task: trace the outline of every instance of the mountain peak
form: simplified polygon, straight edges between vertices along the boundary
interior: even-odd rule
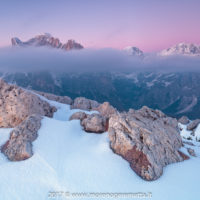
[[[35,36],[35,37],[28,40],[29,41],[22,42],[19,38],[15,37],[11,39],[12,46],[18,46],[22,47],[29,46],[34,46],[38,47],[45,46],[55,48],[63,49],[69,51],[67,50],[78,49],[83,49],[84,47],[80,44],[71,39],[66,43],[65,44],[61,43],[59,39],[54,37],[49,33],[43,33],[45,34]]]
[[[134,56],[143,57],[144,57],[144,55],[143,51],[142,51],[138,48],[134,46],[128,46],[123,49],[128,55]]]
[[[182,42],[180,43],[179,43],[167,49],[164,49],[164,50],[160,52],[160,55],[164,56],[173,55],[181,55],[196,56],[196,55],[200,56],[200,46],[195,44],[190,43],[186,43]]]

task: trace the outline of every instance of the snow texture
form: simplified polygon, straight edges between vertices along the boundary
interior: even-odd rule
[[[42,125],[38,133],[38,137],[33,143],[33,147],[34,155],[28,160],[17,162],[11,162],[6,159],[2,153],[0,153],[0,199],[7,200],[34,200],[57,199],[64,199],[65,195],[57,196],[53,198],[49,198],[50,192],[69,192],[70,196],[74,192],[100,192],[111,193],[120,192],[125,193],[152,192],[152,198],[145,198],[155,200],[166,199],[175,200],[198,199],[199,193],[199,185],[200,175],[199,171],[200,161],[199,157],[200,155],[199,147],[195,147],[197,157],[192,157],[188,160],[183,162],[169,165],[164,170],[163,176],[158,180],[151,182],[144,181],[133,172],[127,162],[119,156],[113,153],[109,146],[108,133],[101,134],[85,133],[78,120],[68,121],[69,117],[79,110],[70,110],[70,106],[51,101],[47,101],[58,108],[53,118],[44,117],[42,121]],[[0,145],[4,144],[8,138],[11,129],[0,129]],[[182,151],[188,155],[187,150],[183,147]],[[65,198],[67,199],[82,199],[82,197],[74,198]],[[130,198],[111,198],[114,199],[132,199]],[[103,199],[101,198],[92,198],[95,199]],[[90,197],[84,199],[91,199]]]

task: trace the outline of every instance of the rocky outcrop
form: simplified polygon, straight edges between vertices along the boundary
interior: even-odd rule
[[[41,123],[42,117],[39,115],[31,115],[15,128],[11,132],[9,140],[1,147],[1,151],[5,154],[8,159],[12,161],[19,161],[24,160],[30,158],[33,154],[32,147],[32,143],[37,137],[37,133],[40,127],[41,127]]]
[[[118,113],[112,115],[109,121],[109,127],[108,131],[110,140],[110,145],[114,152],[120,155],[129,162],[132,169],[141,177],[146,180],[156,180],[162,175],[163,171],[163,167],[171,163],[182,161],[186,159],[184,154],[178,150],[182,146],[182,142],[178,127],[178,123],[176,119],[168,117],[160,111],[151,109],[147,107],[144,107],[136,111],[132,109],[125,113]]]
[[[192,131],[193,130],[200,124],[200,119],[197,119],[193,121],[188,124],[187,129],[188,130]]]
[[[42,96],[43,96],[49,100],[51,100],[59,102],[65,104],[69,104],[70,106],[73,102],[73,101],[70,97],[66,96],[60,96],[49,93],[41,92],[37,91],[33,91],[35,92]]]
[[[74,41],[76,40],[68,40],[65,44],[61,43],[59,39],[54,37],[47,33],[46,34],[35,36],[37,37],[32,38],[25,42],[22,42],[19,38],[15,38],[17,37],[11,39],[12,46],[16,46],[25,47],[29,46],[40,47],[42,46],[49,47],[66,50],[67,51],[76,49],[83,49],[84,47],[80,44],[76,42]]]
[[[19,87],[14,85],[10,85],[6,83],[2,80],[0,78],[0,127],[6,127],[4,128],[14,127],[18,125],[29,116],[33,114],[38,114],[44,116],[52,117],[54,112],[56,111],[56,108],[52,106],[48,103],[47,102],[42,100],[36,95]]]
[[[79,98],[75,98],[73,104],[71,105],[71,109],[75,109],[88,110],[93,110],[97,108],[100,104],[96,101],[84,98],[85,97],[77,97]]]
[[[102,116],[106,118],[110,118],[112,114],[116,114],[117,112],[117,110],[112,106],[111,106],[109,102],[103,102],[105,103],[101,104],[96,108],[93,109],[96,110],[102,115]]]
[[[186,116],[181,116],[183,117],[179,118],[178,122],[185,125],[189,123],[190,121],[188,117]]]

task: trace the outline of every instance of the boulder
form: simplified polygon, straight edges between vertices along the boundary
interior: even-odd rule
[[[190,121],[188,117],[186,116],[181,116],[183,117],[179,118],[178,122],[185,125],[189,123]]]
[[[32,147],[32,143],[37,137],[37,133],[41,126],[41,122],[42,118],[40,115],[31,115],[15,128],[11,131],[9,140],[1,147],[1,151],[5,154],[8,159],[12,161],[19,161],[24,160],[30,158],[33,154]]]
[[[193,130],[199,125],[200,121],[200,119],[197,119],[193,121],[188,124],[187,129],[188,130],[192,131]]]
[[[89,115],[81,121],[81,124],[86,132],[101,133],[102,133],[106,131],[107,123],[107,122],[104,117],[103,117],[99,114],[94,113],[94,114]]]
[[[96,109],[99,105],[99,103],[93,100],[87,99],[83,97],[77,97],[79,98],[75,98],[73,104],[71,105],[71,109],[75,109],[88,110]]]
[[[70,106],[73,102],[73,101],[70,97],[66,96],[60,96],[49,93],[41,92],[37,91],[33,91],[35,92],[42,96],[43,96],[49,100],[51,100],[59,102],[65,104],[69,104]]]
[[[117,113],[112,115],[109,121],[109,125],[108,134],[109,132],[110,145],[112,149],[115,153],[120,155],[129,162],[132,169],[141,177],[146,180],[156,180],[162,175],[163,171],[163,167],[171,163],[179,162],[187,159],[185,155],[179,151],[182,145],[182,140],[179,131],[178,127],[178,123],[176,119],[168,117],[165,114],[158,110],[153,110],[145,106],[139,110],[134,110],[132,109],[127,112],[121,113]]]
[[[38,114],[43,116],[52,117],[54,113],[56,110],[56,108],[52,106],[47,102],[42,100],[36,95],[19,87],[14,85],[10,85],[4,82],[4,81],[0,79],[0,127],[8,128],[17,126],[18,125],[25,119],[29,116],[33,114]]]
[[[100,114],[106,118],[111,118],[109,117],[113,114],[116,114],[117,112],[117,110],[112,106],[111,106],[109,102],[104,102],[104,103],[99,105],[95,110],[97,110]]]
[[[77,112],[73,114],[72,114],[69,120],[81,120],[81,121],[86,118],[87,118],[87,114],[83,112]]]

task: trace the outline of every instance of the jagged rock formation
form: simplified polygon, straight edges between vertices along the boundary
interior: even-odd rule
[[[146,180],[154,180],[158,178],[162,175],[163,171],[163,167],[171,163],[182,161],[188,157],[178,150],[182,145],[181,137],[178,129],[178,125],[177,120],[166,116],[162,112],[157,110],[153,110],[147,107],[142,107],[141,109],[136,111],[131,109],[126,113],[116,114],[112,115],[109,121],[109,129],[108,129],[110,141],[110,145],[114,152],[120,155],[129,162],[132,169],[140,176]]]
[[[58,38],[55,38],[53,37],[49,34],[45,34],[43,35],[39,35],[25,42],[22,42],[19,38],[15,38],[17,37],[11,39],[12,45],[15,46],[25,47],[26,46],[36,46],[36,47],[40,46],[44,46],[61,49],[68,51],[68,50],[79,49],[83,49],[83,46],[81,44],[77,43],[73,40],[68,40],[68,42],[64,44],[62,44]]]
[[[56,108],[52,106],[48,103],[47,102],[42,100],[37,96],[33,94],[32,93],[22,89],[15,85],[10,85],[6,83],[2,80],[0,78],[0,127],[11,128],[9,127],[14,127],[18,125],[29,116],[33,114],[38,114],[44,116],[52,117],[54,112],[56,111]]]
[[[59,102],[65,104],[69,104],[70,106],[73,102],[73,101],[70,97],[66,96],[60,96],[49,93],[41,92],[37,91],[33,91],[35,92],[42,96],[43,96],[49,100],[51,100]]]
[[[85,97],[77,97],[79,98],[75,98],[73,104],[71,105],[71,109],[76,109],[89,110],[93,110],[99,106],[100,104],[96,101],[84,98]]]
[[[2,146],[1,151],[6,155],[9,160],[14,161],[19,161],[24,160],[30,158],[33,154],[32,147],[32,143],[37,137],[37,132],[41,126],[41,122],[42,118],[40,115],[32,115],[28,117],[24,120],[24,121],[15,128],[14,128],[10,134],[10,137],[8,141]]]

